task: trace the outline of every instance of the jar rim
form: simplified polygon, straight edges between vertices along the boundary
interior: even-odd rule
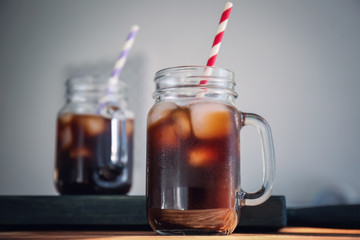
[[[235,98],[238,96],[235,90],[235,74],[231,71],[227,69],[219,67],[214,67],[195,65],[189,65],[187,66],[178,66],[166,68],[156,72],[154,80],[156,88],[152,98],[156,99],[160,96],[183,96],[190,97],[209,96],[230,95]],[[205,90],[207,94],[203,94]]]
[[[158,79],[168,75],[174,72],[195,71],[196,71],[200,74],[202,71],[206,77],[207,73],[211,72],[211,77],[214,77],[228,79],[234,81],[235,74],[232,71],[225,68],[219,67],[215,67],[199,65],[182,65],[184,66],[179,66],[169,67],[162,69],[156,72],[155,75],[154,82]]]
[[[88,75],[76,76],[68,78],[66,82],[67,90],[71,92],[103,92],[107,90],[111,92],[119,92],[123,91],[124,88],[126,88],[126,84],[122,81],[120,80],[115,83],[111,83],[111,87],[110,88],[109,80],[109,76],[93,74]]]

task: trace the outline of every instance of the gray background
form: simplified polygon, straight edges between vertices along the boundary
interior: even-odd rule
[[[130,194],[137,195],[145,193],[145,158],[146,114],[152,104],[151,95],[154,89],[153,79],[155,71],[167,67],[181,65],[200,65],[206,62],[224,3],[224,1],[193,0],[171,1],[160,0],[142,1],[138,0],[126,1],[45,1],[39,0],[17,1],[2,1],[0,8],[0,195],[56,195],[51,176],[54,164],[56,114],[64,103],[65,80],[72,76],[93,72],[109,73],[131,25],[137,23],[141,28],[122,76],[129,86],[129,102],[136,115],[135,175],[133,187]],[[230,69],[235,72],[239,96],[236,103],[239,109],[257,113],[266,118],[272,127],[277,161],[277,171],[274,194],[286,195],[288,206],[302,206],[360,202],[360,183],[359,179],[360,161],[360,109],[360,1],[343,0],[263,1],[235,1],[216,65]],[[260,145],[256,130],[244,129],[242,133],[242,184],[247,191],[256,190],[261,181]]]

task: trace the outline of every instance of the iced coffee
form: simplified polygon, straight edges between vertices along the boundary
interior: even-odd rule
[[[111,149],[114,133],[112,127],[114,120],[119,125],[123,124],[121,120],[108,118],[98,115],[86,115],[66,113],[58,117],[57,128],[56,165],[55,174],[55,181],[57,190],[62,194],[123,194],[128,192],[131,186],[133,142],[133,119],[128,119],[125,121],[128,159],[124,162],[111,162]],[[114,134],[119,142],[124,140],[121,139],[122,135],[121,128],[118,128],[118,132]],[[121,161],[120,156],[117,161]]]
[[[147,215],[150,225],[155,232],[163,234],[231,234],[239,222],[241,206],[257,206],[267,200],[271,193],[274,173],[274,155],[270,127],[263,118],[255,114],[241,112],[234,106],[236,97],[234,75],[230,70],[205,66],[181,66],[161,70],[156,73],[154,81],[156,86],[153,96],[155,103],[148,113],[147,132],[147,186],[146,190],[147,198]],[[263,156],[263,185],[255,192],[244,192],[240,186],[240,129],[245,126],[253,126],[260,134]]]
[[[116,82],[110,90],[108,86],[108,76],[85,76],[69,79],[66,83],[66,103],[59,112],[57,120],[56,139],[55,168],[54,173],[55,187],[60,194],[125,194],[130,190],[132,183],[133,149],[134,115],[127,107],[127,102],[125,96],[125,83],[121,81]]]
[[[194,231],[205,229],[217,232],[232,232],[237,224],[238,213],[236,208],[235,199],[236,188],[239,184],[239,165],[240,161],[239,144],[239,123],[235,121],[239,118],[239,113],[234,106],[219,103],[202,101],[180,106],[172,102],[159,103],[150,110],[148,117],[147,152],[148,190],[148,215],[151,226],[160,231],[170,229],[177,230],[190,228]]]

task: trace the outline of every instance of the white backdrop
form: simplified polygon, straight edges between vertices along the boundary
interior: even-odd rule
[[[156,71],[166,67],[181,65],[200,65],[206,62],[224,3],[224,1],[192,0],[173,1],[155,0],[111,1],[79,0],[73,1],[16,0],[0,1],[0,195],[52,195],[57,194],[53,185],[52,174],[54,163],[56,114],[64,103],[65,81],[68,77],[91,72],[110,72],[113,63],[117,57],[130,26],[135,23],[141,27],[122,77],[128,83],[130,106],[136,114],[135,144],[135,169],[134,184],[130,194],[141,195],[145,193],[145,158],[146,114],[152,104],[151,95],[154,89],[153,78]],[[216,65],[230,69],[236,73],[238,98],[236,102],[239,109],[260,114],[267,119],[272,128],[276,154],[277,170],[274,194],[286,195],[288,206],[302,206],[360,202],[360,183],[359,179],[360,161],[360,109],[360,1],[312,0],[294,1],[287,0],[235,1]],[[260,148],[257,133],[251,129],[244,129],[242,135],[242,181],[244,189],[255,190],[261,181]]]

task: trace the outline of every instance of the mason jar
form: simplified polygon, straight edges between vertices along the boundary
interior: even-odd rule
[[[126,194],[130,190],[132,183],[133,149],[134,114],[127,107],[127,101],[125,93],[125,83],[120,80],[109,85],[108,78],[100,76],[85,76],[69,79],[66,83],[66,102],[59,112],[57,119],[56,142],[56,155],[54,177],[56,189],[61,194]]]
[[[259,205],[268,199],[272,191],[275,168],[275,161],[271,130],[269,124],[261,117],[255,114],[241,112],[236,108],[235,103],[236,98],[234,73],[226,69],[202,66],[184,66],[168,68],[158,71],[155,75],[155,80],[156,89],[153,95],[155,102],[148,114],[147,125],[147,185],[146,189],[147,201],[147,215],[149,223],[153,230],[161,234],[229,234],[233,232],[241,216],[241,207]],[[258,191],[250,193],[243,190],[240,184],[240,130],[247,125],[255,127],[260,134],[263,156],[263,182]]]

